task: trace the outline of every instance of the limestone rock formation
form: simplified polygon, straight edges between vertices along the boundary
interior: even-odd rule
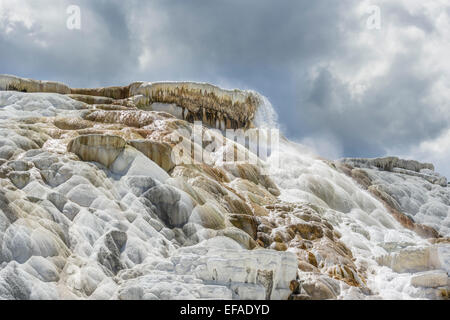
[[[411,283],[413,286],[426,287],[434,288],[441,287],[445,287],[448,285],[449,279],[448,274],[444,271],[430,271],[426,272],[420,273],[416,275],[411,279]]]
[[[280,163],[275,163],[275,157],[260,158],[244,145],[228,139],[218,128],[253,129],[261,104],[261,96],[254,92],[225,90],[211,85],[194,83],[133,83],[128,86],[90,89],[72,89],[62,84],[23,79],[11,76],[0,76],[0,299],[344,299],[417,298],[443,299],[448,297],[448,275],[450,271],[449,221],[450,191],[431,165],[394,158],[369,160],[356,159],[332,162],[321,159],[285,139],[281,140]],[[202,120],[201,134],[209,141],[197,141],[191,137],[194,120]],[[174,154],[184,154],[180,163]],[[239,159],[255,160],[248,163]]]
[[[395,271],[400,273],[409,272],[418,272],[439,269],[443,267],[439,258],[439,249],[436,245],[432,247],[412,248],[405,249],[383,256],[379,258],[379,263],[391,267]]]
[[[70,141],[67,148],[68,152],[76,153],[83,161],[94,161],[104,165],[104,166],[109,167],[116,159],[126,145],[126,141],[122,138],[118,136],[106,135],[81,135]]]
[[[70,88],[62,83],[25,79],[7,75],[0,75],[0,90],[28,92],[47,92],[65,94],[78,101],[90,104],[120,104],[127,105],[135,101],[136,106],[147,110],[164,111],[177,115],[180,119],[192,122],[199,119],[212,127],[224,130],[226,129],[249,128],[253,127],[253,121],[258,107],[262,98],[254,92],[237,90],[227,90],[205,83],[183,82],[164,82],[152,83],[136,82],[124,87],[86,88]]]
[[[354,166],[359,167],[368,167],[366,168],[375,167],[384,170],[388,171],[392,171],[394,168],[398,168],[410,171],[419,172],[424,169],[434,171],[434,165],[427,163],[421,163],[417,161],[413,160],[408,160],[400,159],[396,157],[387,157],[385,158],[366,159],[364,158],[346,158],[341,160],[343,163],[347,163]]]
[[[426,238],[439,238],[449,232],[450,228],[449,204],[450,196],[446,178],[433,171],[434,167],[430,164],[422,164],[416,161],[412,161],[395,158],[385,158],[383,159],[345,159],[335,164],[338,169],[351,177],[384,203],[387,208],[396,219],[406,227],[415,231],[420,235]],[[440,217],[444,218],[442,224]]]
[[[143,95],[147,100],[147,104],[157,103],[174,104],[182,109],[183,118],[189,121],[200,120],[218,128],[249,128],[254,117],[258,106],[261,101],[257,95],[251,92],[224,90],[210,84],[186,82],[181,83],[173,82],[166,82],[164,83],[144,83],[131,89],[130,95]]]
[[[166,143],[163,143],[151,140],[135,140],[129,142],[131,146],[135,147],[135,148],[141,152],[146,156],[152,160],[162,168],[168,172],[172,170],[176,165],[172,158],[172,149],[170,145]]]
[[[41,81],[21,78],[10,75],[0,75],[0,90],[5,91],[35,92],[33,93],[42,92],[66,94],[71,93],[71,89],[67,86],[61,83],[57,82],[45,81]]]

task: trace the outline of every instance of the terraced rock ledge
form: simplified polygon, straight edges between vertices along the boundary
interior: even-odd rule
[[[211,85],[192,83],[133,83],[128,86],[91,89],[72,89],[61,83],[30,80],[0,75],[0,299],[286,299],[297,300],[320,299],[375,299],[392,297],[391,282],[395,278],[398,297],[448,299],[450,266],[449,223],[450,193],[443,180],[430,165],[396,159],[328,161],[307,153],[286,139],[282,141],[280,166],[259,158],[244,146],[229,140],[216,128],[251,128],[260,102],[259,94],[241,90],[227,91]],[[202,151],[203,163],[177,163],[171,155],[175,149],[193,157]],[[202,132],[214,142],[208,145],[190,138],[196,119],[204,121]],[[223,153],[235,152],[239,159],[257,158],[255,164],[223,160]]]
[[[181,119],[191,122],[198,120],[213,127],[223,130],[227,129],[252,128],[256,111],[261,101],[260,96],[254,92],[238,90],[227,90],[205,83],[183,82],[158,82],[154,83],[142,82],[136,82],[126,86],[120,86],[88,89],[82,88],[70,88],[66,85],[58,82],[42,81],[20,78],[8,75],[0,75],[0,90],[9,91],[16,91],[32,93],[40,92],[66,94],[72,98],[89,104],[124,105],[128,106],[132,105],[145,110],[165,111]]]

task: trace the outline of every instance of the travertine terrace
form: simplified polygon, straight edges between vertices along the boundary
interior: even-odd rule
[[[253,92],[221,89],[212,85],[187,82],[133,83],[128,86],[90,89],[72,89],[61,83],[23,79],[12,76],[0,76],[0,299],[283,299],[302,300],[313,299],[448,298],[448,273],[450,269],[450,193],[445,179],[435,172],[432,165],[392,158],[327,161],[285,138],[280,143],[280,164],[260,159],[254,164],[223,160],[222,152],[236,152],[245,158],[258,157],[244,146],[228,140],[219,129],[259,127],[255,120],[262,107],[260,95]],[[190,154],[203,153],[203,163],[176,163],[171,156],[175,147]],[[194,120],[203,120],[202,132],[215,142],[207,145],[190,139]],[[185,135],[181,145],[174,142],[175,133]]]

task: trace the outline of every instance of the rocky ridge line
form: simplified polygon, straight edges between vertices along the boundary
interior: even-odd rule
[[[84,88],[71,88],[60,82],[41,81],[21,78],[9,75],[0,75],[0,90],[9,91],[16,91],[34,93],[40,92],[66,94],[72,98],[90,104],[110,104],[127,105],[131,104],[146,110],[153,110],[152,105],[155,105],[155,111],[166,111],[175,115],[184,120],[191,122],[198,120],[215,128],[222,129],[252,128],[256,111],[262,99],[254,92],[237,90],[227,90],[205,83],[183,82],[158,82],[154,83],[144,82],[135,82],[127,86],[120,86],[88,89]]]

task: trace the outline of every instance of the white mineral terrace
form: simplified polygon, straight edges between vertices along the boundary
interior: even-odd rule
[[[223,154],[233,151],[248,158],[257,156],[243,146],[227,140],[217,128],[250,127],[266,128],[276,126],[276,114],[267,99],[257,93],[225,90],[206,84],[182,83],[135,83],[129,86],[92,89],[71,89],[62,84],[0,76],[0,299],[385,299],[446,299],[449,293],[450,251],[450,191],[432,165],[395,159],[326,161],[305,147],[283,139],[277,152],[252,164],[223,160]],[[172,139],[175,131],[191,133],[194,119],[206,119],[203,133],[217,142],[206,149],[202,142],[190,141],[175,146]],[[175,147],[204,154],[205,163],[174,164],[171,154]]]
[[[17,91],[33,93],[40,92],[68,94],[75,99],[94,104],[110,104],[115,103],[120,104],[122,100],[127,99],[138,101],[137,106],[149,110],[165,111],[188,121],[202,120],[204,123],[223,130],[227,129],[252,128],[256,111],[264,98],[252,91],[232,90],[226,90],[206,83],[184,82],[136,82],[124,87],[111,87],[88,89],[72,89],[63,83],[25,79],[9,75],[0,75],[0,90],[11,91]],[[156,104],[153,109],[152,104]]]

